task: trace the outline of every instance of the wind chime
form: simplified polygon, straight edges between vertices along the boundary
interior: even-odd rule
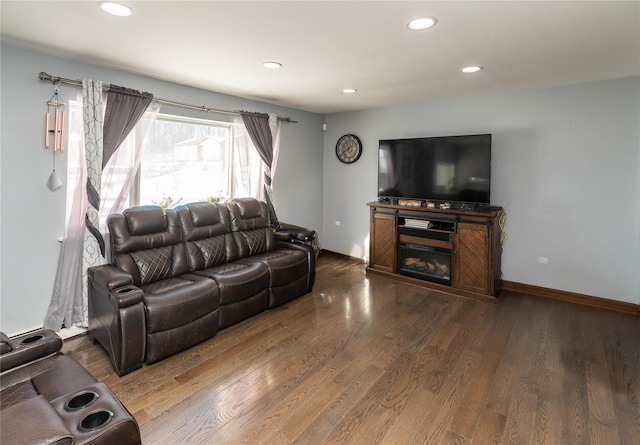
[[[64,144],[65,104],[59,95],[59,82],[54,85],[54,94],[47,104],[45,142],[45,147],[49,148],[53,145],[53,170],[47,182],[48,188],[53,191],[61,186],[62,182],[55,168],[55,156],[57,151],[63,151]]]

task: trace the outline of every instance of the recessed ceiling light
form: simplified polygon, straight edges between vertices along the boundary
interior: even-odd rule
[[[282,67],[282,64],[277,62],[272,61],[268,61],[263,63],[263,67],[269,69],[277,69]]]
[[[132,15],[133,11],[130,7],[120,3],[109,1],[102,1],[98,3],[101,10],[112,15],[124,17]]]
[[[357,91],[356,89],[350,88],[346,88],[348,89],[343,89],[342,92],[348,94],[356,93]]]
[[[484,68],[480,66],[469,66],[461,69],[462,72],[465,73],[474,73],[482,70]]]
[[[432,17],[425,17],[416,19],[410,21],[407,26],[413,30],[420,30],[427,29],[433,26],[437,23],[437,19]]]

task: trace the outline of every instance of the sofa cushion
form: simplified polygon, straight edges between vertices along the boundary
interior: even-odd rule
[[[94,377],[71,357],[63,355],[57,355],[40,361],[34,362],[25,367],[17,368],[2,374],[0,381],[0,399],[3,409],[16,403],[42,394],[49,401],[95,382]]]
[[[160,206],[140,206],[124,210],[123,214],[130,234],[135,235],[143,235],[157,233],[166,230],[165,212]]]
[[[220,327],[222,328],[263,311],[268,307],[268,291],[270,279],[268,267],[260,262],[246,264],[235,261],[239,256],[237,246],[230,232],[229,211],[225,205],[210,203],[191,203],[177,208],[183,237],[185,241],[190,267],[193,273],[215,280],[220,290]]]
[[[68,445],[74,444],[74,437],[51,404],[42,396],[37,396],[20,402],[2,410],[0,418],[0,442],[4,445],[43,444]]]
[[[191,271],[204,269],[235,260],[238,256],[236,245],[230,233],[229,211],[225,205],[205,202],[187,204],[176,208],[179,218],[181,234],[186,246],[187,257]]]
[[[30,399],[39,396],[29,378],[6,386],[0,392],[0,409],[3,410],[24,400]]]
[[[179,216],[181,228],[184,240],[189,241],[189,240],[206,238],[230,232],[229,212],[226,205],[207,202],[196,202],[177,207],[176,210]]]
[[[218,331],[219,323],[219,309],[220,296],[218,286],[214,281],[204,277],[189,274],[142,286],[145,311],[146,339],[146,348],[145,355],[147,362],[152,363],[210,338]]]
[[[269,269],[265,264],[258,262],[234,262],[219,265],[199,271],[193,273],[214,279],[217,283],[220,289],[220,304],[224,305],[244,300],[268,289],[270,281]]]
[[[269,215],[266,203],[257,200],[253,198],[240,198],[235,199],[228,203],[228,208],[230,213],[231,231],[238,231],[251,230],[259,228],[269,228]]]
[[[145,305],[146,323],[147,332],[152,333],[182,326],[213,312],[219,307],[219,289],[214,281],[196,275],[187,275],[156,282],[140,287],[144,291],[143,300]]]
[[[175,244],[181,242],[176,212],[170,209],[164,210],[157,206],[143,206],[125,210],[122,214],[110,214],[107,219],[112,247],[112,255]]]
[[[296,250],[278,249],[274,251],[252,256],[242,261],[247,263],[260,262],[268,266],[270,274],[270,287],[275,287],[284,285],[294,281],[301,277],[306,277],[308,274],[308,267],[307,256],[304,252]]]
[[[276,244],[275,239],[270,229],[266,228],[257,229],[234,232],[233,235],[235,241],[238,249],[238,254],[240,258],[244,258],[267,252],[276,248]]]
[[[177,213],[171,209],[164,211],[158,206],[144,206],[126,210],[121,214],[113,214],[109,216],[107,222],[110,233],[112,264],[113,263],[132,276],[134,284],[138,286],[186,273],[189,269],[186,252],[182,243]]]
[[[139,280],[135,280],[137,285],[144,285],[157,282],[164,279],[172,277],[172,262],[173,246],[154,248],[130,253],[130,255],[137,268]]]

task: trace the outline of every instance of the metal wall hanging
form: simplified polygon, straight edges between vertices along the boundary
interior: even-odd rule
[[[57,151],[63,151],[64,145],[65,108],[65,104],[59,95],[60,83],[54,83],[54,94],[47,104],[45,140],[45,148],[53,147],[53,170],[47,182],[47,187],[53,191],[61,186],[62,182],[55,168],[55,156]]]

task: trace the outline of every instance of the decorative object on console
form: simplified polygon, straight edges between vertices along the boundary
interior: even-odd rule
[[[500,229],[500,245],[503,246],[508,238],[509,237],[506,231],[507,217],[507,208],[506,203],[503,203],[502,209],[503,209],[498,220],[498,225]]]
[[[348,164],[354,163],[358,160],[362,153],[362,144],[360,140],[356,135],[351,134],[347,134],[341,137],[340,137],[336,145],[336,157],[342,162]]]
[[[398,201],[398,205],[405,206],[418,207],[422,207],[423,205],[423,201],[419,200],[409,199],[399,199]]]
[[[48,109],[46,114],[45,147],[48,148],[52,145],[51,136],[53,133],[53,170],[47,182],[48,188],[53,191],[61,186],[62,182],[55,169],[55,157],[56,151],[63,151],[64,144],[65,104],[59,95],[59,83],[54,83],[54,94],[47,103]]]

